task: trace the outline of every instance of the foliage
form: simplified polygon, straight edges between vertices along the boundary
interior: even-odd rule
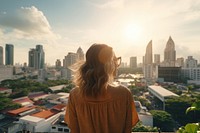
[[[48,80],[44,83],[36,82],[38,81],[27,79],[29,80],[6,80],[2,81],[0,86],[3,87],[9,88],[12,89],[13,92],[14,93],[10,95],[10,98],[18,98],[23,96],[27,96],[30,92],[37,92],[42,91],[46,93],[50,92],[52,91],[48,88],[51,86],[54,86],[64,84],[69,84],[70,88],[72,85],[70,84],[72,83],[67,80]],[[63,92],[69,92],[69,90],[68,89],[65,89],[61,92],[65,91]]]
[[[178,128],[180,129],[176,132],[179,133],[197,133],[198,130],[200,130],[200,124],[198,123],[189,123],[184,127],[185,126]]]
[[[200,101],[196,101],[198,102],[194,102],[191,107],[188,107],[186,111],[186,114],[188,114],[188,112],[193,111],[199,110],[200,112]]]
[[[11,99],[7,97],[3,94],[0,94],[0,110],[9,109],[15,109],[21,107],[21,105],[16,103],[13,103]]]
[[[139,121],[134,128],[133,127],[132,132],[157,132],[158,130],[158,128],[157,127],[153,127],[142,125],[141,121],[140,123]]]
[[[198,123],[189,123],[185,126],[180,127],[178,131],[176,132],[179,133],[196,133],[199,129],[200,131],[200,124]],[[186,113],[187,114],[192,111],[200,110],[200,101],[197,101],[193,103],[192,106],[187,108]]]
[[[174,120],[173,120],[171,115],[165,111],[159,110],[151,110],[150,112],[153,116],[153,122],[154,126],[155,126],[161,129],[161,131],[173,131],[176,126]]]
[[[192,103],[196,100],[193,98],[185,96],[183,96],[179,97],[173,98],[166,100],[165,104],[165,108],[167,112],[171,114],[174,120],[175,120],[182,126],[188,124],[186,123],[190,123],[194,121],[196,121],[199,119],[196,117],[194,117],[194,114],[190,113],[187,115],[186,116],[185,110],[192,105]]]

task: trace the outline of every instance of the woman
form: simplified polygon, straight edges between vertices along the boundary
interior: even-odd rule
[[[86,54],[86,60],[84,64],[82,64],[78,71],[78,72],[74,79],[76,87],[71,90],[66,111],[65,120],[71,130],[71,133],[130,133],[132,128],[138,121],[138,117],[131,92],[125,87],[121,85],[116,86],[112,84],[113,79],[116,74],[117,69],[121,62],[121,58],[117,58],[111,47],[104,44],[93,44],[88,50]]]

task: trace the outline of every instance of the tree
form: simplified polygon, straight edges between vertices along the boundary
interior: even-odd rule
[[[174,120],[173,120],[171,115],[165,111],[159,110],[151,110],[150,112],[153,116],[153,122],[154,126],[155,126],[161,129],[161,131],[174,131],[174,129],[176,126]]]
[[[141,122],[138,122],[134,128],[133,127],[132,132],[157,132],[158,130],[158,128],[156,127],[152,127],[143,125]]]
[[[200,130],[200,124],[198,123],[187,123],[189,124],[185,124],[187,125],[185,126],[180,127],[178,131],[176,132],[179,133],[198,133],[196,132]],[[200,101],[196,101],[198,102],[194,102],[191,107],[188,107],[186,111],[186,115],[187,114],[192,111],[200,111]]]
[[[172,115],[173,119],[177,121],[179,125],[180,124],[182,126],[193,121],[194,121],[193,113],[192,115],[191,113],[187,115],[186,116],[185,111],[186,109],[191,106],[192,102],[196,99],[190,98],[192,97],[183,96],[181,97],[171,98],[166,100],[165,105],[165,110]]]

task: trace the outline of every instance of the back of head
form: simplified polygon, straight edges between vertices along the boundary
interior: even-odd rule
[[[106,88],[108,83],[113,77],[115,70],[116,72],[116,67],[114,63],[113,64],[114,53],[111,47],[108,46],[104,44],[93,44],[88,50],[86,53],[86,60],[84,64],[79,68],[78,72],[75,76],[75,82],[76,86],[78,86],[83,95],[92,96],[96,96],[102,93]]]

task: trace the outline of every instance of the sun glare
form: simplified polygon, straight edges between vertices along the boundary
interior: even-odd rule
[[[130,42],[139,41],[141,35],[142,29],[139,25],[131,24],[133,25],[128,25],[124,27],[123,33],[123,37],[125,41]]]

